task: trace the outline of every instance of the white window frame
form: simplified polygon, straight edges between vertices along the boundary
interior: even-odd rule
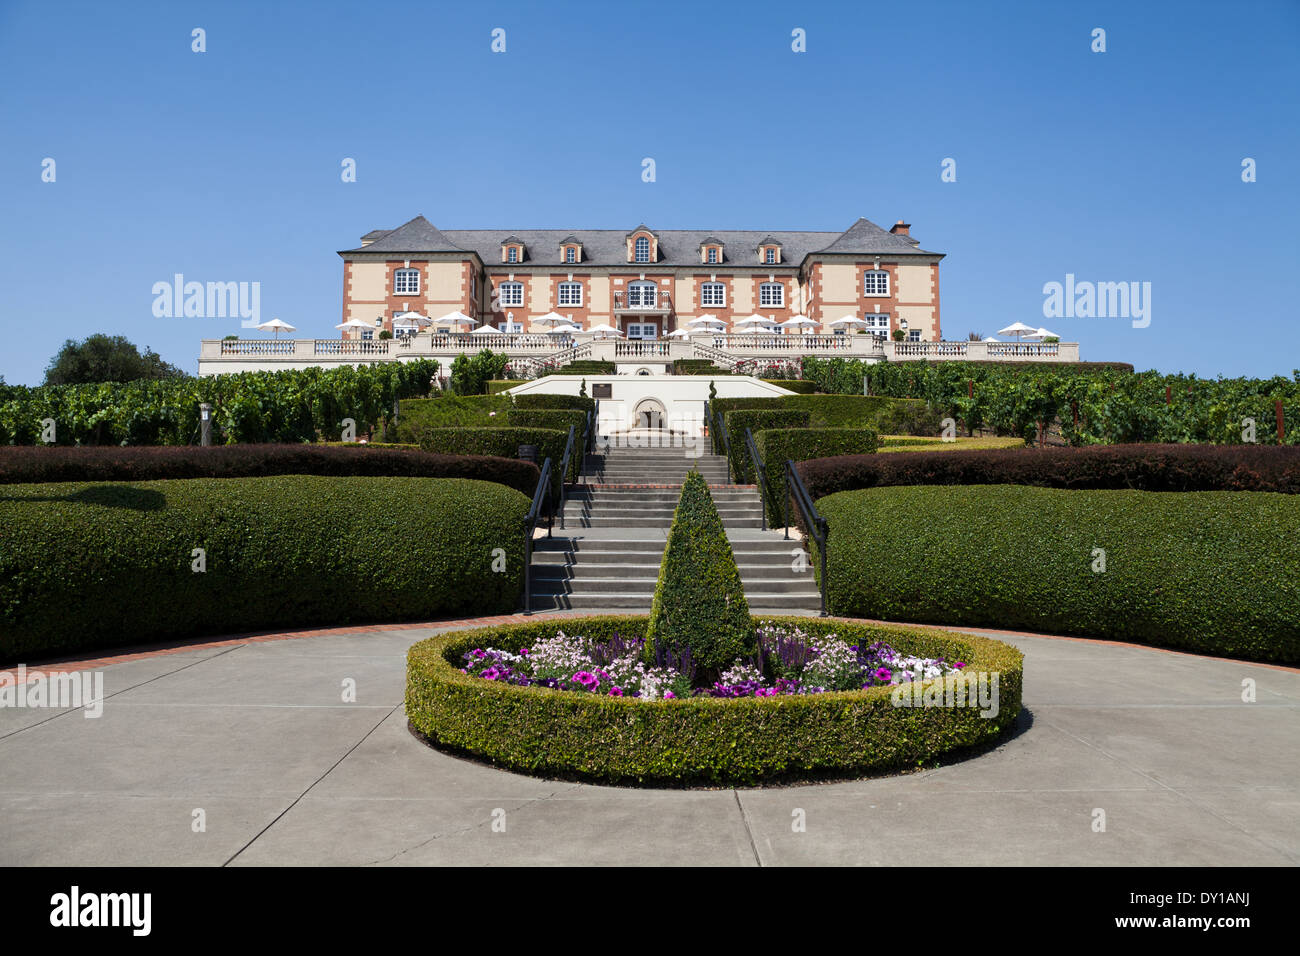
[[[706,251],[706,264],[718,264],[720,261],[719,250],[715,247],[709,247]]]
[[[863,295],[870,297],[888,297],[890,293],[889,273],[884,270],[866,270],[863,277]],[[873,291],[873,286],[878,286],[883,283],[883,291]]]
[[[565,307],[583,307],[583,287],[581,282],[573,281],[558,282],[557,293],[557,305]],[[566,291],[569,295],[566,298]]]
[[[361,332],[361,340],[366,341],[370,341],[374,339],[374,329],[363,329]]]
[[[567,246],[564,251],[564,264],[573,264],[577,262],[577,252],[576,248],[572,246]]]
[[[764,264],[777,264],[776,252],[775,248],[769,247],[765,249],[764,256]]]
[[[634,241],[634,262],[639,263],[647,263],[651,261],[651,246],[650,239],[645,236],[638,236]]]
[[[636,281],[627,283],[627,308],[632,309],[655,309],[658,301],[658,287],[656,283],[651,281]]]
[[[394,295],[420,295],[420,270],[408,268],[394,270]]]
[[[657,326],[653,323],[640,323],[628,322],[625,333],[629,339],[657,340],[658,334]]]
[[[705,308],[726,308],[726,282],[703,282],[700,287],[700,307]],[[716,293],[715,298],[711,299],[708,293]]]
[[[504,307],[523,307],[523,282],[508,282],[499,283],[498,290],[498,296],[499,304]]]
[[[921,329],[907,329],[907,342],[921,342]]]
[[[760,307],[785,308],[784,283],[765,282],[760,284]],[[772,300],[775,292],[776,300]]]

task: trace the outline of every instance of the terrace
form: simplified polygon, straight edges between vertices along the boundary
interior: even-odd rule
[[[703,332],[680,338],[630,340],[600,337],[591,333],[563,334],[523,334],[426,332],[388,340],[333,339],[244,339],[202,340],[199,361],[199,375],[435,358],[449,364],[457,355],[488,349],[508,355],[526,374],[562,366],[576,360],[610,361],[620,364],[648,363],[667,366],[677,360],[707,360],[729,370],[742,361],[757,359],[793,360],[805,355],[832,355],[871,361],[915,361],[1078,362],[1078,343],[952,342],[893,342],[865,334],[744,334]]]

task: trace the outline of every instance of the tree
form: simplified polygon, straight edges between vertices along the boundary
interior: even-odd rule
[[[658,646],[678,655],[686,648],[708,677],[713,677],[740,658],[752,655],[757,647],[754,629],[731,545],[704,478],[695,469],[686,475],[668,537],[646,629],[645,661],[654,662]]]
[[[164,361],[159,354],[147,348],[142,354],[137,347],[124,337],[94,334],[79,342],[69,339],[51,361],[46,370],[44,385],[55,385],[171,379],[188,377],[184,371]]]

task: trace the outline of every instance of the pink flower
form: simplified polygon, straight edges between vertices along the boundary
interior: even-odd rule
[[[664,696],[665,699],[675,699],[675,694],[670,691],[665,691]]]
[[[621,688],[616,686],[611,687],[609,692],[609,696],[619,697],[623,696],[623,692]]]
[[[964,668],[966,665],[962,662],[956,662],[953,666],[958,669]]]

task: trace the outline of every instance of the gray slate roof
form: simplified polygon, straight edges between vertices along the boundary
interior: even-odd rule
[[[626,239],[629,234],[620,230],[439,230],[421,215],[391,231],[376,230],[367,236],[381,236],[362,248],[340,251],[340,255],[377,252],[408,253],[474,251],[486,263],[499,263],[501,243],[508,235],[525,244],[525,263],[554,264],[558,259],[560,243],[575,238],[582,243],[584,265],[628,265]],[[657,231],[660,260],[650,266],[700,266],[699,245],[706,240],[721,241],[728,250],[744,250],[739,256],[724,251],[724,265],[762,267],[750,253],[762,242],[780,242],[785,265],[796,265],[812,253],[866,255],[883,254],[941,255],[921,249],[916,239],[893,234],[861,217],[846,232],[790,232],[667,230]]]

